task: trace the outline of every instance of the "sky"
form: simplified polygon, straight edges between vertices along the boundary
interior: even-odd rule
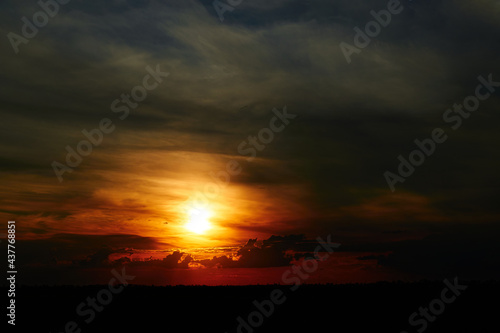
[[[109,276],[109,266],[127,264],[145,284],[236,284],[279,283],[282,270],[308,256],[317,244],[317,237],[328,237],[341,245],[314,278],[316,282],[350,282],[459,276],[471,279],[499,278],[498,199],[500,158],[498,140],[500,67],[498,60],[500,28],[500,4],[494,0],[466,1],[401,0],[399,12],[364,46],[346,58],[341,43],[357,47],[355,26],[364,31],[373,13],[388,9],[388,1],[246,0],[219,14],[211,1],[118,0],[102,2],[70,0],[36,30],[22,26],[40,17],[37,1],[4,1],[0,5],[0,56],[0,138],[0,221],[15,220],[20,260],[27,271],[34,272],[26,282],[81,283]],[[405,159],[438,128],[447,141],[434,144],[434,150],[407,178],[398,171],[400,155]],[[453,108],[479,91],[482,97],[476,110],[463,116]],[[389,186],[387,172],[404,180]],[[151,273],[160,267],[164,272],[161,278]],[[66,157],[79,149],[84,152],[76,157]]]

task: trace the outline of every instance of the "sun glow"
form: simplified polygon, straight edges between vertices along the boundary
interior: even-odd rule
[[[185,225],[185,228],[190,231],[198,234],[202,234],[209,230],[212,226],[209,220],[211,216],[211,212],[207,209],[203,207],[193,207],[188,210],[188,221]]]

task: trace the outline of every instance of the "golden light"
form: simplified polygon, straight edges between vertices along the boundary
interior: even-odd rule
[[[190,231],[198,234],[202,234],[211,228],[211,224],[209,220],[211,216],[211,212],[206,208],[199,206],[201,207],[193,207],[188,210],[188,222],[185,224],[185,228]]]

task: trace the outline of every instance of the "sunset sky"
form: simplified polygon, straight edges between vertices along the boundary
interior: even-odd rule
[[[387,1],[244,0],[220,19],[211,1],[95,1],[71,0],[28,42],[19,44],[17,55],[7,35],[11,32],[22,35],[23,15],[31,19],[40,8],[36,1],[5,1],[0,4],[1,62],[0,221],[16,220],[19,260],[31,274],[26,283],[79,283],[105,280],[113,261],[130,259],[139,284],[235,284],[280,283],[282,270],[315,249],[317,236],[342,244],[311,282],[349,282],[462,276],[466,278],[487,279],[500,277],[498,252],[500,167],[499,131],[500,109],[499,87],[455,130],[442,118],[445,111],[475,92],[480,76],[499,82],[500,3],[492,0],[470,1],[400,1],[404,9],[348,64],[339,43],[354,44],[355,26],[362,27],[373,18],[369,11],[387,9]],[[434,128],[442,128],[448,137],[393,193],[384,178],[386,170],[397,174],[399,154],[407,158],[416,147],[414,140],[430,138]],[[103,119],[109,119],[114,127],[81,163],[58,179],[53,161],[66,165],[67,146],[75,150],[86,132],[101,127]],[[136,86],[154,85],[145,98],[133,106],[122,101],[122,94],[130,94]],[[263,138],[251,159],[249,136],[259,138]],[[223,186],[214,179],[230,169],[234,171]],[[136,261],[170,257],[159,266]],[[280,131],[261,131],[274,125]]]

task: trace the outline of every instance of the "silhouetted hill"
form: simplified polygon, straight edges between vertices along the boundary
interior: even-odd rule
[[[372,332],[417,332],[417,328],[423,328],[422,322],[414,327],[409,324],[408,317],[422,307],[429,307],[431,301],[441,298],[445,284],[441,282],[421,282],[417,283],[381,283],[362,285],[304,285],[292,292],[289,286],[270,285],[262,286],[223,286],[217,287],[195,286],[171,286],[161,287],[128,285],[123,291],[112,296],[112,300],[91,320],[91,312],[86,305],[80,308],[81,316],[77,314],[77,306],[100,293],[101,300],[108,302],[106,296],[110,294],[107,286],[63,287],[18,287],[15,331],[25,332],[29,329],[38,332],[65,332],[64,328],[67,322],[74,321],[85,332],[237,332],[237,316],[248,319],[248,315],[256,310],[254,299],[260,303],[273,297],[283,303],[274,306],[274,313],[264,319],[262,325],[252,332]],[[498,332],[497,316],[499,308],[497,299],[500,294],[500,282],[465,282],[467,288],[449,304],[445,304],[444,311],[433,320],[423,332],[465,332],[469,333]],[[443,294],[448,300],[454,297],[450,291]],[[79,332],[69,324],[68,332]],[[259,315],[253,314],[254,323],[259,321]],[[439,311],[439,300],[432,305]],[[265,302],[264,311],[269,310],[269,303]],[[253,331],[242,329],[245,333]]]

